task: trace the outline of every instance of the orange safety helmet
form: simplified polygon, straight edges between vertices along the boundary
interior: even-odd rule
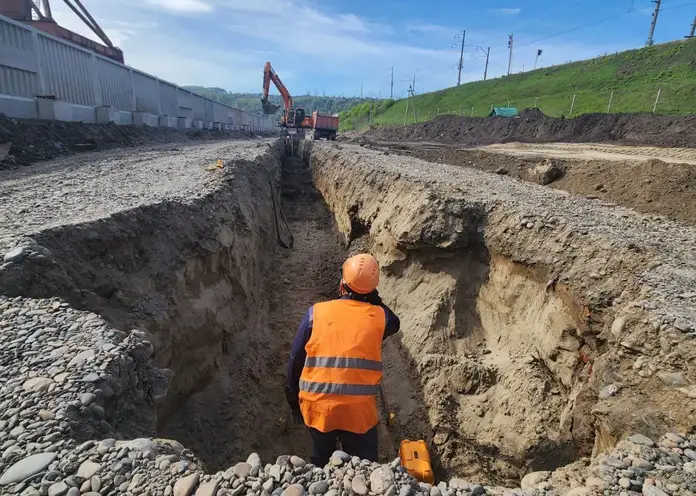
[[[376,259],[372,255],[366,254],[359,254],[349,258],[344,262],[342,272],[342,285],[346,285],[351,290],[360,294],[369,294],[377,288],[379,281],[379,265]]]

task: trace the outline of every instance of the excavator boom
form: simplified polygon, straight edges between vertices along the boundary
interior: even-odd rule
[[[269,61],[265,63],[264,70],[263,83],[262,106],[265,114],[275,114],[279,108],[279,106],[271,104],[268,100],[271,80],[272,81],[283,98],[284,106],[286,112],[292,108],[293,101],[289,92],[277,74],[273,69]]]

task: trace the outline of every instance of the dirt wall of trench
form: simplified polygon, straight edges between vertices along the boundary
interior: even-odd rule
[[[188,397],[204,389],[220,371],[226,356],[234,356],[240,380],[225,393],[232,395],[256,375],[264,363],[263,350],[270,339],[256,325],[269,306],[264,290],[276,240],[271,186],[277,193],[280,177],[280,147],[271,145],[253,161],[228,159],[220,186],[203,197],[166,201],[120,212],[93,222],[44,230],[22,240],[19,245],[26,248],[22,262],[6,264],[0,268],[0,294],[38,298],[60,297],[74,307],[98,313],[112,326],[126,332],[133,328],[145,331],[154,348],[153,364],[173,372],[168,393],[158,399],[157,419],[160,426],[165,425]],[[148,426],[142,434],[153,435]]]
[[[424,438],[431,444],[440,473],[474,476],[496,482],[513,482],[529,471],[554,469],[580,457],[597,454],[631,431],[656,435],[674,426],[687,427],[689,414],[671,411],[678,401],[661,383],[644,388],[627,375],[628,361],[608,333],[617,309],[610,307],[640,292],[638,272],[647,266],[651,251],[628,241],[615,243],[580,232],[567,219],[544,215],[538,209],[548,206],[536,203],[537,220],[515,200],[497,200],[489,185],[456,184],[403,175],[384,155],[354,147],[319,145],[304,148],[316,182],[353,251],[370,250],[382,265],[381,294],[402,318],[402,333],[385,347],[385,384],[400,423],[392,440]],[[608,382],[616,382],[627,390],[619,405],[597,396]],[[631,318],[639,333],[647,332],[641,326],[637,312]],[[666,403],[645,401],[651,391]],[[596,272],[612,275],[601,279]]]

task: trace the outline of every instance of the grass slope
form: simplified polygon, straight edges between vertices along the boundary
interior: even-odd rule
[[[589,60],[551,67],[486,81],[480,81],[417,96],[409,102],[408,123],[414,123],[413,105],[418,122],[430,119],[439,114],[459,113],[477,116],[488,116],[492,106],[503,107],[509,105],[520,109],[534,107],[536,102],[543,113],[552,116],[569,116],[573,94],[577,95],[572,116],[585,113],[607,112],[610,96],[613,90],[611,113],[652,112],[658,90],[662,90],[656,113],[667,114],[696,114],[696,39],[692,39],[648,47]],[[406,112],[406,99],[373,104],[372,124],[380,126],[403,125]],[[342,129],[358,129],[366,127],[369,121],[370,103],[364,103],[341,113]]]

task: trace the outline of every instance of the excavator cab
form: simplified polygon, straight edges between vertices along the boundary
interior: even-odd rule
[[[301,108],[291,109],[293,108],[287,110],[286,119],[286,127],[301,127],[303,122],[305,118],[305,110]]]

